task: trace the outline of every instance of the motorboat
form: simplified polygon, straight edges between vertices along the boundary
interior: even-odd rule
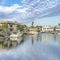
[[[10,36],[10,38],[18,38],[22,36],[22,33],[20,32],[13,32]]]
[[[41,33],[47,33],[45,31],[41,31]]]
[[[59,34],[60,36],[60,33],[58,33]]]
[[[22,39],[22,37],[16,38],[14,37],[13,39],[11,36],[10,41],[20,43]]]
[[[39,33],[36,31],[29,31],[28,34],[31,34],[34,35]]]

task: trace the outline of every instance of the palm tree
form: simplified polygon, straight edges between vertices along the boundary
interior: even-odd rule
[[[31,26],[33,29],[34,25],[34,22],[32,22]]]

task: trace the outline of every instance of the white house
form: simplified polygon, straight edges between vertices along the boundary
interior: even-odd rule
[[[55,29],[53,27],[49,25],[44,25],[46,26],[42,26],[42,31],[45,32],[51,32]]]
[[[56,32],[59,32],[60,34],[60,26],[56,26],[56,30],[55,28]]]

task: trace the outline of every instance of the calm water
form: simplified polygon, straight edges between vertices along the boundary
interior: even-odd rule
[[[5,38],[7,39],[3,38],[0,38],[0,60],[60,60],[60,35],[52,34],[48,34],[42,33],[44,34],[32,35],[26,35],[17,39],[18,38],[11,38],[9,39]]]

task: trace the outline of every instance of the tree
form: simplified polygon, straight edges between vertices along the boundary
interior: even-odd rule
[[[8,24],[4,24],[0,26],[0,28],[6,28],[7,29],[8,28]]]
[[[31,26],[33,29],[34,25],[34,22],[32,22]]]
[[[24,25],[18,25],[18,30],[23,31],[24,29]]]
[[[36,27],[38,31],[42,31],[42,26],[36,26]]]

